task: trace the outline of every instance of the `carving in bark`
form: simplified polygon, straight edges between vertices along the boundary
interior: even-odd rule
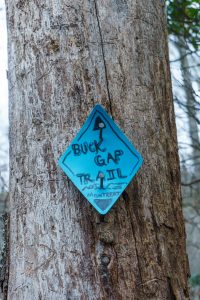
[[[168,58],[167,36],[163,2],[159,0],[114,0],[110,1],[100,0],[7,0],[10,114],[10,247],[8,299],[57,299],[118,299],[172,299],[188,299],[187,277],[189,272],[185,246],[185,232],[181,204],[179,164]],[[103,105],[144,157],[143,167],[107,216],[101,217],[81,195],[56,164],[60,155],[81,127],[89,112],[97,102]]]

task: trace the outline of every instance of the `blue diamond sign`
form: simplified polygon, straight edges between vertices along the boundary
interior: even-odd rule
[[[123,133],[106,112],[100,105],[96,105],[81,129],[70,145],[59,159],[59,165],[66,174],[85,197],[95,208],[100,214],[106,214],[117,200],[134,176],[140,167],[143,160],[141,156]]]

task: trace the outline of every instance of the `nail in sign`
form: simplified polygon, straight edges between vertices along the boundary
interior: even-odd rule
[[[141,166],[143,160],[141,156],[123,133],[106,112],[100,105],[96,105],[81,129],[70,145],[59,159],[59,165],[66,174],[85,197],[95,208],[100,214],[106,214],[111,208],[133,178]]]

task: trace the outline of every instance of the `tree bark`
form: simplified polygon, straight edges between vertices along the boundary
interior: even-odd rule
[[[9,68],[10,118],[10,263],[8,299],[114,299],[188,299],[187,277],[189,272],[185,245],[185,231],[181,205],[179,161],[171,89],[166,27],[163,3],[159,0],[115,0],[111,1],[99,0],[28,0],[7,0]],[[81,127],[89,112],[97,102],[102,104],[144,157],[144,163],[138,174],[109,213],[103,219],[79,192],[57,166],[58,158]]]

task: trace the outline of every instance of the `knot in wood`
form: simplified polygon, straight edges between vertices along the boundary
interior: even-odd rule
[[[110,244],[114,243],[114,234],[109,231],[103,231],[101,232],[100,233],[99,238],[101,242],[108,244]]]

